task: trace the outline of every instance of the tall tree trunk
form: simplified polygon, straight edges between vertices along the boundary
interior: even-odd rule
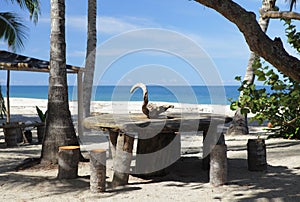
[[[93,81],[95,65],[96,52],[97,34],[97,25],[96,21],[97,15],[97,0],[88,0],[88,25],[87,42],[86,59],[85,63],[84,84],[83,90],[84,110],[84,117],[86,117],[90,115],[90,106],[92,91],[93,85]]]
[[[46,122],[45,137],[42,146],[42,161],[46,161],[55,164],[58,162],[58,150],[59,146],[70,145],[79,145],[76,135],[73,123],[71,118],[71,114],[69,110],[68,95],[66,71],[66,55],[65,32],[65,0],[51,0],[51,24],[50,47],[50,74],[49,78],[48,101],[48,112]]]
[[[234,116],[232,124],[230,125],[228,129],[227,134],[231,135],[240,134],[248,134],[249,132],[248,126],[247,115],[241,114],[241,112],[240,108],[238,108]],[[266,32],[269,24],[269,18],[262,18],[263,13],[274,10],[276,0],[262,0],[262,6],[260,10],[260,17],[258,22],[263,32]],[[257,55],[251,51],[246,71],[244,78],[244,81],[247,81],[248,84],[253,84],[255,77],[253,68],[253,64],[256,58],[260,56]],[[240,98],[243,94],[241,90],[240,94]]]

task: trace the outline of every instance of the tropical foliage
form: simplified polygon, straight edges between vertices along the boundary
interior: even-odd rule
[[[13,13],[7,12],[1,12],[0,15],[0,38],[1,38],[5,41],[7,41],[9,47],[14,51],[17,49],[20,49],[24,47],[23,41],[26,39],[27,31],[28,28],[24,25],[23,24],[22,19],[17,15]]]
[[[2,39],[7,42],[9,48],[10,47],[14,52],[15,50],[24,48],[24,41],[27,37],[27,32],[28,28],[24,25],[22,18],[20,18],[18,14],[11,12],[0,12],[0,39]],[[15,2],[19,4],[20,8],[28,10],[30,17],[31,21],[33,19],[34,23],[38,22],[38,17],[40,13],[40,5],[39,0],[9,0],[13,3]]]
[[[271,135],[274,137],[293,138],[300,139],[300,83],[295,81],[279,72],[274,71],[272,68],[257,59],[253,65],[254,71],[258,81],[262,81],[265,86],[269,86],[270,90],[268,91],[264,88],[259,87],[254,84],[249,84],[246,82],[242,82],[240,77],[236,77],[237,81],[241,81],[241,85],[238,91],[243,91],[243,93],[239,100],[231,102],[231,109],[236,110],[239,106],[243,114],[250,113],[256,114],[251,120],[257,120],[261,125],[266,119],[270,122],[274,128],[275,135]],[[300,51],[300,33],[296,31],[296,27],[292,25],[290,19],[285,22],[287,38],[292,47],[299,51]]]
[[[38,18],[40,14],[40,1],[38,0],[10,0],[11,3],[15,3],[16,2],[20,7],[20,8],[28,11],[30,15],[30,19],[34,21],[34,23],[36,23],[38,22]],[[5,0],[7,1],[9,0]]]
[[[43,111],[37,106],[36,105],[36,110],[41,122],[45,122],[46,120],[47,112],[46,110],[44,114]]]

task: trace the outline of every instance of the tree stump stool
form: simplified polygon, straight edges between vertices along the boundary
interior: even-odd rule
[[[248,159],[247,157],[248,163],[248,170],[251,171],[263,171],[267,169],[266,150],[265,140],[263,139],[249,139],[247,145],[247,151]]]
[[[100,149],[95,149],[90,151],[90,168],[91,172],[90,177],[90,190],[95,193],[100,192],[104,192],[106,188],[106,150]]]
[[[80,152],[80,147],[78,146],[61,146],[60,148],[59,146],[58,159],[58,179],[73,179],[78,177],[78,167]]]
[[[22,129],[18,126],[22,123],[20,122],[11,122],[9,123],[5,123],[3,126],[4,135],[6,144],[7,144],[7,147],[14,147],[19,145],[17,144],[23,141],[23,136]]]

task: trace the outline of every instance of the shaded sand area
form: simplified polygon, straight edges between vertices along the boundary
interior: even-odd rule
[[[263,172],[250,172],[247,168],[247,139],[254,138],[259,134],[263,138],[267,137],[261,126],[252,126],[250,128],[251,134],[240,136],[225,136],[228,149],[228,184],[221,187],[212,187],[208,182],[208,172],[201,169],[202,134],[186,134],[181,136],[181,158],[169,168],[167,176],[150,179],[143,179],[131,176],[129,180],[129,185],[115,189],[108,188],[112,179],[112,159],[107,159],[107,179],[108,187],[106,193],[96,194],[91,193],[89,189],[89,163],[79,163],[79,178],[72,180],[60,180],[56,179],[57,171],[57,167],[51,167],[44,169],[37,167],[16,172],[14,169],[23,159],[33,157],[39,157],[41,149],[41,145],[37,144],[27,145],[21,145],[15,148],[6,148],[4,144],[2,130],[0,134],[0,181],[1,201],[204,201],[296,201],[300,201],[300,193],[299,189],[300,183],[300,141],[277,139],[272,139],[266,140],[268,169]],[[99,147],[108,147],[107,138],[103,133],[102,135],[97,131],[93,131],[103,137],[99,143]],[[35,112],[22,113],[23,118],[36,118]],[[36,131],[33,130],[34,141],[36,141]],[[89,155],[85,151],[83,155]],[[31,109],[28,105],[26,108]]]

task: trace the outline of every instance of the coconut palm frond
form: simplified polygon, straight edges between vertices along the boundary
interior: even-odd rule
[[[26,9],[28,10],[30,14],[30,19],[32,20],[33,18],[34,23],[36,23],[38,22],[38,18],[41,13],[40,8],[40,1],[38,0],[10,0],[12,3],[17,2],[22,9]]]
[[[24,46],[23,42],[27,37],[27,32],[28,28],[24,25],[23,26],[22,20],[17,14],[9,12],[1,12],[0,15],[0,28],[1,26],[0,33],[0,39],[7,41],[9,47],[10,46],[11,47],[13,51],[24,48]]]

